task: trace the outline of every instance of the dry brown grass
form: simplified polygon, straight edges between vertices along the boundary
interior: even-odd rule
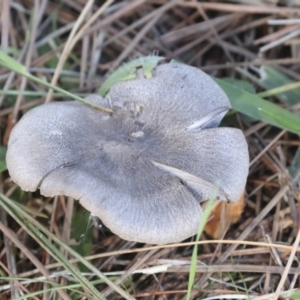
[[[262,91],[262,85],[257,76],[258,67],[266,65],[276,67],[278,71],[295,81],[299,81],[300,59],[300,1],[260,0],[251,1],[243,0],[222,1],[144,0],[119,1],[101,10],[102,1],[64,0],[3,0],[1,10],[1,43],[3,51],[11,53],[34,74],[75,93],[90,93],[95,91],[110,72],[129,59],[154,53],[198,67],[215,76],[244,79],[252,83],[258,92]],[[248,182],[246,188],[246,207],[239,222],[229,228],[222,241],[212,241],[203,234],[199,249],[196,279],[192,295],[194,299],[202,299],[214,296],[218,299],[237,299],[237,293],[251,299],[278,299],[281,292],[300,287],[299,250],[298,246],[300,235],[299,173],[300,157],[294,156],[300,144],[299,136],[273,127],[261,122],[254,123],[242,115],[236,113],[227,117],[224,121],[243,130],[249,144],[251,162]],[[46,215],[47,219],[35,216],[38,220],[66,244],[73,245],[80,243],[86,245],[78,250],[102,272],[124,288],[134,299],[185,299],[193,243],[154,247],[124,241],[102,227],[85,230],[87,217],[77,203],[64,197],[46,199],[37,194],[24,194],[12,182],[5,171],[1,178],[1,190],[13,199],[34,210]],[[1,208],[0,269],[0,298],[5,300],[45,289],[52,284],[38,281],[39,277],[43,276],[63,285],[74,283],[62,270],[59,264],[39,245]],[[28,109],[51,99],[51,93],[42,86],[2,69],[0,73],[1,91],[39,91],[42,95],[0,95],[0,121],[2,145],[6,145],[12,128],[22,114]],[[84,296],[62,289],[59,293],[46,292],[31,299],[85,299]],[[105,284],[97,284],[96,288],[108,299],[120,299],[117,293]],[[282,25],[269,25],[268,21],[285,19]],[[289,168],[293,164],[299,169],[294,175],[289,174]],[[274,97],[275,102],[287,108],[288,103]],[[69,260],[84,272],[83,268],[71,256]],[[294,111],[300,110],[300,100],[293,107]],[[21,278],[36,279],[29,283],[23,282]],[[93,274],[87,274],[89,280],[94,279]],[[11,281],[2,277],[18,278]],[[288,298],[287,294],[282,294],[282,298]],[[83,233],[85,240],[79,238]]]

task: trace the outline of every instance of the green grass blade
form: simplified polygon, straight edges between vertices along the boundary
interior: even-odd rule
[[[297,89],[300,87],[300,82],[294,82],[296,83],[292,83],[280,86],[263,92],[257,94],[259,97],[264,98],[276,95],[285,93],[292,90]]]
[[[264,100],[258,96],[247,92],[236,87],[220,79],[214,78],[215,80],[224,91],[227,95],[230,100],[233,109],[244,114],[253,118],[267,123],[279,128],[298,134],[300,133],[300,116],[290,112],[268,101]]]
[[[256,92],[255,87],[249,82],[245,80],[243,80],[227,77],[223,77],[222,80],[233,86],[234,86],[239,89],[244,90],[252,94],[255,94]]]
[[[294,290],[290,290],[282,293],[283,294],[282,296],[287,298],[290,299],[300,299],[300,290],[298,289],[292,289]]]
[[[300,87],[298,87],[298,83],[294,81],[278,70],[272,67],[268,66],[261,66],[260,71],[261,77],[260,82],[264,87],[267,91],[263,92],[258,95],[261,97],[265,97],[269,96],[274,95],[283,103],[287,104],[288,106],[296,104],[300,102]]]
[[[14,299],[15,300],[23,300],[32,299],[33,297],[41,295],[48,292],[52,292],[60,290],[68,290],[74,293],[78,294],[82,296],[83,297],[79,299],[84,299],[86,298],[86,294],[77,289],[83,286],[81,285],[83,284],[71,284],[73,285],[68,285],[64,286],[60,285],[56,285],[50,288],[43,290],[36,291],[29,294],[24,295]],[[104,282],[101,280],[96,280],[90,282],[94,285],[99,284]],[[53,286],[53,282],[41,281],[44,282],[45,282],[51,285],[52,284]]]
[[[277,115],[274,113],[266,110],[262,108],[257,108],[261,111],[266,115],[270,117],[280,125],[283,127],[288,128],[290,128],[290,131],[299,132],[300,132],[300,122],[298,123],[293,123],[289,121],[282,115]]]
[[[270,89],[265,92],[262,92],[267,94],[271,91],[276,91],[277,87],[281,94],[276,94],[277,98],[283,103],[289,106],[297,104],[300,102],[300,91],[299,82],[295,82],[278,70],[272,67],[264,66],[260,68],[261,77],[260,82],[266,89]],[[297,178],[299,178],[300,162],[300,146],[295,155],[289,168],[289,172],[293,180],[297,182]]]
[[[63,264],[64,268],[68,270],[84,287],[90,294],[93,298],[101,300],[105,299],[97,290],[79,271],[75,266],[70,263],[68,259],[64,256],[58,248],[51,243],[47,236],[38,229],[27,214],[21,210],[19,206],[15,205],[14,202],[1,193],[0,194],[0,203],[3,208],[12,216],[27,233],[47,251],[50,255]]]
[[[11,57],[0,50],[0,65],[1,65],[6,68],[21,75],[26,76],[29,74],[26,69],[25,66],[20,63]]]
[[[36,236],[43,239],[38,241],[44,248],[49,246],[43,242],[47,239],[45,237],[49,238],[59,246],[63,248],[76,258],[84,265],[93,273],[101,279],[116,292],[120,294],[124,299],[132,300],[134,299],[118,286],[109,280],[109,279],[90,263],[70,247],[66,245],[62,242],[53,234],[44,227],[38,222],[23,211],[8,198],[4,195],[0,193],[0,203],[6,210],[14,218],[19,222],[21,226],[25,226],[27,232],[32,234],[32,237],[36,239]],[[49,248],[46,249],[54,252],[48,252],[52,255],[60,262],[63,263],[64,267],[69,270],[76,279],[84,285],[88,285],[89,291],[96,292],[97,298],[93,299],[105,299],[76,268],[62,255],[60,251],[56,252],[57,248],[54,249],[50,246],[54,246],[50,243]],[[22,223],[22,218],[26,219]],[[28,227],[32,231],[28,232]],[[19,221],[21,217],[21,224]],[[18,213],[14,213],[15,210]]]
[[[195,276],[196,273],[197,261],[198,245],[195,245],[193,249],[190,268],[188,285],[188,289],[186,297],[187,300],[189,300],[191,296],[192,289],[194,284]],[[196,237],[196,241],[199,241],[201,235],[203,231],[208,219],[211,214],[215,202],[215,198],[211,198],[208,202],[203,214],[201,218],[201,223],[200,221],[198,232]]]
[[[111,110],[89,102],[79,96],[53,85],[48,82],[37,77],[29,73],[24,66],[0,50],[0,65],[31,80],[56,91],[70,98],[78,101],[84,104],[99,110],[110,113],[113,111]]]
[[[47,94],[47,92],[39,91],[27,91],[9,90],[0,90],[0,95],[12,96],[16,96],[20,95],[34,97],[45,97]],[[52,97],[62,97],[66,95],[62,93],[53,93]],[[76,95],[80,97],[85,97],[89,95],[90,94],[84,93],[80,93]]]
[[[45,290],[41,290],[30,293],[16,298],[13,300],[21,300],[30,299],[35,296],[41,295],[44,293],[51,292],[59,290],[68,290],[74,293],[80,294],[85,298],[86,294],[77,289],[83,287],[81,283],[76,283],[68,285],[62,285],[55,282],[44,279],[36,278],[13,277],[1,277],[0,275],[0,280],[4,281],[17,280],[21,282],[23,281],[23,284],[38,283],[45,283],[53,286]],[[91,284],[95,285],[104,283],[103,280],[95,280],[91,281]],[[117,280],[117,277],[111,277],[115,280]]]

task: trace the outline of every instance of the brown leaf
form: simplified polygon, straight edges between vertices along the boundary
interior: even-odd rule
[[[239,220],[244,209],[244,192],[241,197],[238,201],[233,203],[217,202],[213,210],[210,218],[206,225],[204,230],[207,234],[215,239],[219,238],[228,225],[236,223]],[[222,210],[222,206],[224,207]]]

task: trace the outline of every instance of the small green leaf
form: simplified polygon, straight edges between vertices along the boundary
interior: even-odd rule
[[[104,97],[108,92],[113,85],[119,82],[128,80],[136,78],[136,70],[139,68],[143,68],[145,78],[152,78],[152,71],[157,65],[159,61],[164,59],[164,57],[154,56],[148,56],[146,57],[142,57],[131,61],[126,63],[111,74],[104,82],[98,91],[98,94]]]

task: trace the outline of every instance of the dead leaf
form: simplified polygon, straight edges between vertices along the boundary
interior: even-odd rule
[[[241,197],[237,202],[231,203],[221,202],[217,202],[211,214],[210,218],[205,227],[204,230],[207,234],[215,239],[219,238],[227,227],[228,225],[236,223],[240,218],[243,212],[245,203],[244,200],[244,192]],[[222,208],[223,205],[223,210]]]

